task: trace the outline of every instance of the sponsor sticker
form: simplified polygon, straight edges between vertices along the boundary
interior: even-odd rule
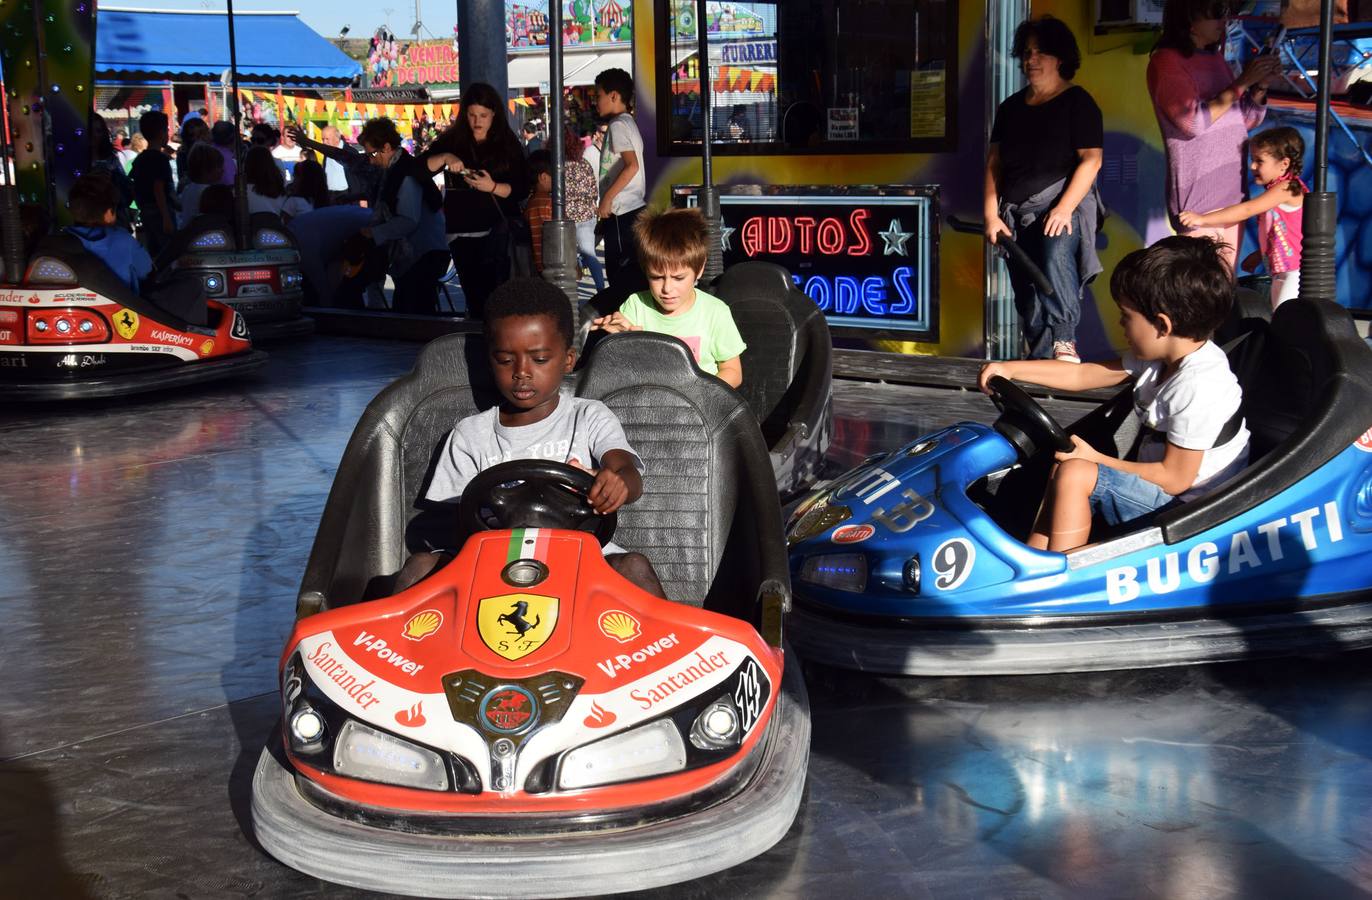
[[[636,702],[641,710],[647,711],[669,702],[680,691],[686,691],[697,682],[708,679],[717,681],[730,664],[729,653],[723,649],[707,653],[698,648],[692,655],[679,660],[676,664],[640,681],[629,693],[630,699]]]
[[[598,702],[593,701],[588,715],[583,719],[583,723],[586,727],[596,729],[606,727],[614,723],[618,717],[613,711],[604,709]]]
[[[480,702],[479,713],[481,722],[486,729],[501,734],[517,734],[526,731],[535,724],[537,716],[537,704],[532,693],[523,687],[512,685],[503,685],[488,692]]]
[[[352,669],[332,654],[333,646],[330,641],[324,641],[318,645],[306,659],[325,677],[334,682],[340,688],[363,710],[368,710],[380,700],[371,690],[377,684],[374,677],[364,682],[363,679],[368,677],[368,673]]]
[[[635,665],[643,663],[669,649],[679,645],[679,641],[674,632],[630,652],[618,654],[600,661],[597,665],[609,678],[615,678],[620,671],[627,672]]]
[[[361,646],[381,661],[387,663],[408,675],[413,676],[423,670],[424,665],[413,661],[389,646],[387,641],[366,631],[361,631],[353,642],[354,647]]]
[[[433,609],[426,609],[415,614],[403,625],[402,636],[412,641],[420,641],[437,631],[443,625],[443,616],[440,611]]]
[[[190,347],[194,341],[190,336],[162,329],[155,328],[150,333],[151,339],[169,343],[173,343],[181,346]]]
[[[514,661],[533,653],[550,638],[558,622],[559,598],[525,593],[517,593],[485,598],[479,601],[477,609],[477,625],[479,635],[488,648],[505,659]]]
[[[853,544],[865,541],[872,537],[875,533],[875,527],[870,524],[865,523],[861,524],[847,525],[835,529],[831,535],[831,541],[835,544]]]
[[[407,709],[402,709],[395,714],[395,721],[399,724],[405,727],[420,727],[426,724],[427,720],[423,713],[422,705],[422,701],[418,701]]]
[[[1372,429],[1368,429],[1355,441],[1354,446],[1365,452],[1372,453]]]
[[[117,333],[126,340],[133,340],[139,330],[140,319],[137,313],[121,307],[114,315],[114,326]]]
[[[199,351],[202,356],[208,356],[212,354],[214,350],[214,341],[211,339],[207,339],[200,346]]]
[[[641,626],[639,620],[630,614],[619,610],[608,610],[599,617],[598,624],[601,631],[604,635],[622,643],[627,643],[639,637],[641,633]]]

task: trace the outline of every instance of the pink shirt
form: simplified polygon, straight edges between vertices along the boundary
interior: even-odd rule
[[[1282,203],[1261,215],[1258,230],[1260,246],[1269,274],[1275,275],[1300,270],[1303,233],[1303,205],[1294,209],[1284,208],[1295,204]],[[1280,190],[1292,201],[1298,199],[1289,195],[1288,180],[1274,182],[1266,191]]]
[[[1234,75],[1221,53],[1197,50],[1189,58],[1172,49],[1159,49],[1152,54],[1147,71],[1147,83],[1165,145],[1168,167],[1166,195],[1168,211],[1174,217],[1181,211],[1207,212],[1241,202],[1244,198],[1245,146],[1249,130],[1263,121],[1267,107],[1251,101],[1246,93],[1217,119],[1212,120],[1206,104],[1234,82]]]

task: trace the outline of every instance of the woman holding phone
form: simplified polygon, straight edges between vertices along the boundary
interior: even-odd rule
[[[467,304],[469,318],[483,319],[486,299],[510,275],[510,227],[521,220],[520,204],[528,195],[529,185],[522,147],[505,117],[505,106],[496,90],[488,84],[476,83],[464,92],[461,117],[432,143],[424,158],[431,172],[445,167],[448,173],[444,209],[449,247]]]
[[[1186,228],[1177,217],[1184,211],[1203,213],[1238,204],[1245,198],[1245,151],[1248,131],[1260,124],[1266,113],[1267,82],[1279,74],[1282,66],[1276,54],[1264,53],[1248,63],[1236,78],[1222,54],[1229,8],[1223,0],[1165,0],[1162,32],[1148,64],[1147,83],[1164,141],[1167,160],[1166,201],[1171,224],[1181,234],[1212,236],[1219,240],[1232,273],[1241,237],[1240,226]]]

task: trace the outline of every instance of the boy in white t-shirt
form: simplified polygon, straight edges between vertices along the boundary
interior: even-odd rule
[[[643,275],[638,263],[633,227],[646,202],[646,180],[643,165],[643,140],[629,108],[634,96],[634,83],[631,75],[621,68],[610,68],[599,73],[595,78],[597,114],[609,123],[599,161],[598,181],[601,198],[598,209],[599,229],[604,238],[606,275],[610,287],[625,294],[643,288]]]
[[[671,209],[642,215],[634,227],[641,265],[648,279],[649,290],[630,295],[615,313],[595,319],[592,325],[611,333],[643,330],[673,335],[688,345],[700,369],[719,378],[734,388],[739,388],[743,378],[741,355],[746,347],[726,302],[695,287],[702,274],[708,251],[708,233],[704,219],[698,209]]]
[[[1039,549],[1066,551],[1087,542],[1094,511],[1110,524],[1124,523],[1170,503],[1189,500],[1233,477],[1247,465],[1249,433],[1239,413],[1243,393],[1223,351],[1209,339],[1228,314],[1234,296],[1229,272],[1213,239],[1173,236],[1124,257],[1110,278],[1129,352],[1120,360],[1092,364],[1039,360],[990,363],[980,371],[979,385],[985,392],[989,379],[998,375],[1059,389],[1079,391],[1114,385],[1135,376],[1134,401],[1143,436],[1133,460],[1121,460],[1098,452],[1075,434],[1073,451],[1056,453],[1057,463],[1028,543]]]

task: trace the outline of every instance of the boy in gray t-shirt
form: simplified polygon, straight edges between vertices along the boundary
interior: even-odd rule
[[[563,462],[594,472],[595,479],[586,499],[600,515],[607,515],[641,496],[643,463],[628,441],[619,420],[602,402],[561,394],[561,379],[574,365],[572,312],[564,294],[547,280],[522,277],[505,283],[490,296],[484,324],[491,366],[502,400],[499,406],[460,420],[447,438],[424,498],[436,502],[456,502],[472,479],[484,469],[515,459],[543,459]],[[657,597],[666,596],[648,558],[609,543],[604,549],[606,561],[630,582]],[[450,550],[413,553],[396,576],[396,592],[406,589],[454,558]]]

